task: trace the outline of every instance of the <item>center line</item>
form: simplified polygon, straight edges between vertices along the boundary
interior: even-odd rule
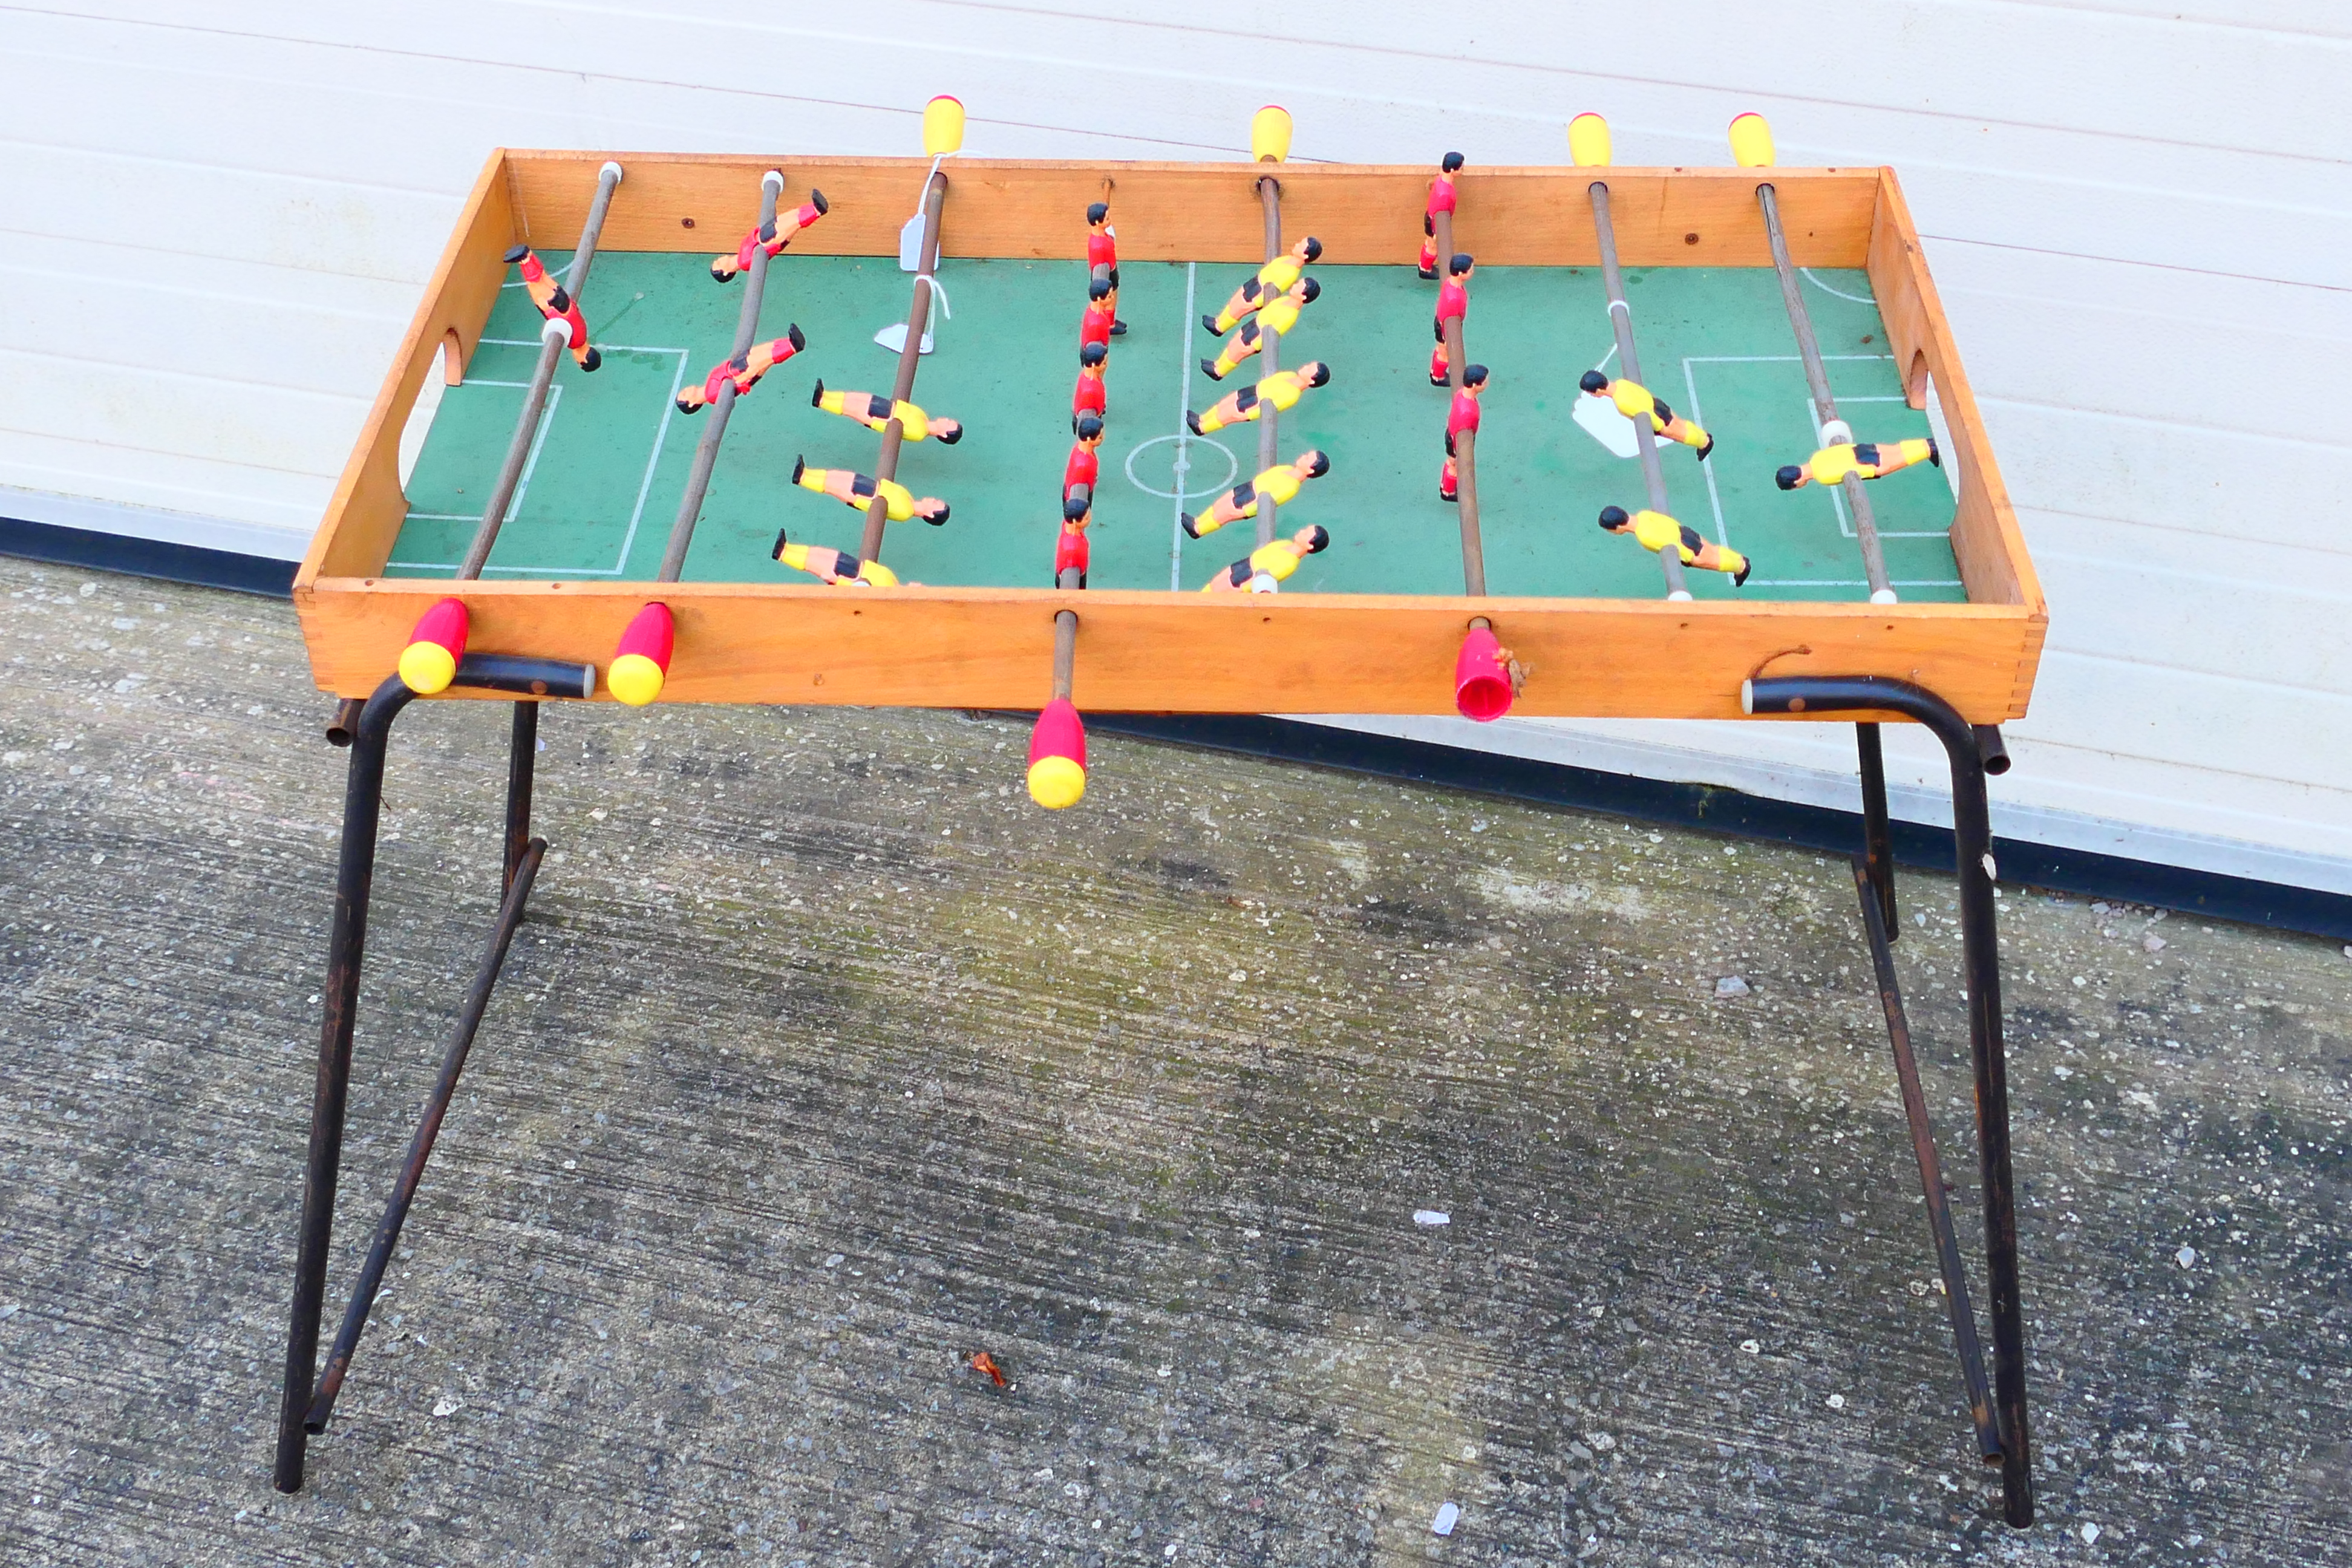
[[[1181,522],[1189,469],[1189,426],[1186,416],[1189,412],[1190,375],[1192,363],[1191,350],[1193,345],[1192,331],[1195,297],[1197,262],[1188,262],[1182,321],[1184,326],[1179,336],[1180,382],[1175,462],[1173,468],[1175,499],[1171,503],[1171,591],[1181,591],[1183,534]]]

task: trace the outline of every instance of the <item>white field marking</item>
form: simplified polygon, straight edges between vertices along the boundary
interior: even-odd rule
[[[1580,386],[1573,395],[1575,398],[1570,418],[1619,459],[1631,459],[1638,457],[1638,443],[1630,420],[1618,412],[1613,405],[1582,392]],[[1593,368],[1604,373],[1618,351],[1614,343]]]
[[[1701,462],[1700,466],[1705,479],[1716,521],[1718,544],[1730,548],[1727,523],[1712,464]],[[1685,355],[1683,363],[1692,419],[1704,428],[1706,423],[1690,357]]]
[[[1826,487],[1843,536],[1851,540],[1858,537],[1852,524],[1850,515],[1843,501],[1843,485]],[[1916,538],[1949,539],[1948,524],[1944,530],[1899,531],[1877,530],[1880,539]],[[1907,404],[1907,399],[1900,395],[1849,396],[1840,400],[1842,404]],[[1821,440],[1822,433],[1809,395],[1807,401],[1808,417],[1815,419],[1816,439]]]
[[[500,522],[501,529],[515,518],[519,511],[539,454],[560,402],[562,387],[551,384],[549,396],[515,492]],[[431,521],[481,521],[480,514],[432,514],[411,511],[407,516]],[[460,384],[514,388],[527,391],[530,384],[490,379],[468,380]]]
[[[1822,281],[1810,268],[1799,268],[1801,275],[1824,292],[1847,300],[1875,306],[1877,302],[1870,296],[1847,293]]]
[[[604,344],[599,347],[620,353],[646,353],[676,355],[679,361],[656,430],[631,518],[613,568],[488,564],[483,572],[528,576],[623,576],[675,407],[675,400],[689,361],[690,350],[653,345]],[[550,401],[523,476],[508,513],[508,521],[516,516],[563,387],[551,385]],[[386,565],[423,571],[457,571],[457,563],[393,561]],[[479,521],[471,514],[436,514],[410,511],[407,518],[421,521]],[[485,339],[478,342],[502,346],[539,347],[539,340]],[[460,384],[527,387],[525,383],[468,378]]]
[[[1181,567],[1184,536],[1181,522],[1189,465],[1188,444],[1181,437],[1191,434],[1186,417],[1189,412],[1190,377],[1192,363],[1191,350],[1195,342],[1192,328],[1196,300],[1197,262],[1188,262],[1182,331],[1179,333],[1180,388],[1177,452],[1171,484],[1176,495],[1171,504],[1171,591],[1181,591]]]
[[[1868,583],[1862,579],[1802,579],[1751,578],[1760,586],[1832,586],[1867,588]],[[1959,580],[1895,580],[1890,581],[1891,587],[1944,587],[1965,586]]]

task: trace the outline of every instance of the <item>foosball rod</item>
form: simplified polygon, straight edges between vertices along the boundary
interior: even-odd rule
[[[908,320],[906,341],[900,353],[892,395],[894,405],[911,401],[920,354],[921,339],[926,329],[940,243],[941,211],[949,182],[944,173],[935,167],[927,179],[922,205],[924,228]],[[889,500],[878,491],[867,510],[859,552],[864,560],[878,562],[881,558]],[[902,423],[894,416],[885,426],[875,474],[877,480],[894,480],[903,443]]]
[[[1605,286],[1619,356],[1626,379],[1646,386],[1642,374],[1618,256],[1606,183],[1595,180],[1589,187]],[[1649,424],[1643,418],[1633,422],[1651,510],[1668,514],[1668,500],[1659,458]],[[1657,552],[1672,601],[1691,599],[1678,555],[1671,549]]]
[[[1486,593],[1475,475],[1475,430],[1464,430],[1454,437],[1455,480],[1465,595],[1484,597]],[[1445,342],[1449,363],[1449,396],[1463,392],[1467,361],[1463,318],[1456,316],[1444,320]],[[1454,254],[1452,212],[1441,210],[1433,218],[1441,277]],[[1484,625],[1483,617],[1472,624]]]
[[[1787,242],[1774,185],[1768,181],[1758,184],[1756,195],[1764,218],[1770,251],[1789,319],[1799,347],[1824,445],[1850,438],[1840,419],[1808,309],[1803,300]],[[1842,480],[1841,489],[1853,521],[1873,603],[1893,604],[1898,599],[1891,584],[1871,502],[1861,479],[1850,472]],[[1761,116],[1749,113],[1737,117],[1732,123],[1731,140],[1735,159],[1743,166],[1769,167],[1774,161],[1770,133]]]
[[[1273,262],[1284,254],[1279,182],[1271,175],[1264,175],[1255,184],[1264,208],[1265,261]],[[1261,402],[1258,473],[1273,468],[1278,462],[1278,412],[1269,398]],[[1270,495],[1259,494],[1255,521],[1257,544],[1265,545],[1276,538],[1277,505]],[[1260,379],[1270,377],[1279,372],[1279,334],[1260,327]]]
[[[656,581],[669,583],[679,581],[732,407],[739,395],[732,377],[723,381],[697,448]],[[746,355],[756,334],[771,259],[765,245],[754,245],[734,341],[727,357],[730,362]],[[785,183],[781,171],[772,169],[763,174],[756,230],[763,231],[775,220],[779,197]]]
[[[510,442],[478,529],[455,577],[462,582],[478,579],[499,532],[538,432],[559,359],[569,345],[568,328],[561,318],[551,318],[542,324],[541,350]],[[597,187],[566,275],[565,288],[575,302],[582,298],[614,192],[624,176],[621,164],[608,161],[602,165]]]

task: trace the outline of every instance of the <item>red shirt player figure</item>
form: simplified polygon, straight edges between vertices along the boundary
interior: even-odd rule
[[[1072,411],[1074,432],[1082,417],[1090,413],[1100,419],[1107,419],[1107,390],[1104,377],[1108,348],[1102,342],[1087,342],[1082,345],[1079,357],[1080,369],[1074,391]]]
[[[1108,204],[1096,201],[1087,210],[1088,227],[1087,254],[1090,279],[1107,282],[1109,289],[1109,309],[1113,315],[1112,335],[1125,335],[1127,324],[1116,320],[1117,291],[1120,284],[1115,232],[1110,226]]]
[[[601,353],[590,344],[584,317],[576,300],[549,274],[530,246],[516,246],[505,254],[506,262],[518,265],[529,296],[546,319],[563,321],[568,327],[568,349],[583,373],[593,372],[601,363]]]
[[[1447,266],[1448,276],[1440,289],[1435,318],[1436,342],[1430,365],[1430,383],[1434,386],[1448,385],[1450,363],[1445,341],[1445,323],[1449,318],[1466,319],[1467,300],[1466,286],[1475,272],[1474,258],[1464,252],[1451,258]]]
[[[1098,279],[1090,281],[1088,303],[1081,318],[1081,344],[1099,342],[1107,346],[1118,325],[1110,300],[1110,287],[1106,280]]]
[[[1064,520],[1055,550],[1054,586],[1064,586],[1062,576],[1066,570],[1077,573],[1076,587],[1086,588],[1089,553],[1087,529],[1091,520],[1089,501],[1082,498],[1073,497],[1064,501]]]
[[[1451,215],[1456,210],[1455,174],[1464,166],[1464,155],[1457,152],[1448,152],[1443,159],[1440,174],[1432,182],[1424,218],[1424,236],[1418,264],[1419,277],[1425,280],[1435,280],[1438,258],[1435,247],[1435,217],[1441,214]]]
[[[1444,440],[1445,459],[1441,472],[1440,497],[1445,501],[1457,501],[1456,437],[1464,431],[1476,432],[1480,422],[1479,397],[1489,375],[1486,366],[1474,363],[1465,367],[1463,389],[1455,393],[1451,400]]]
[[[713,258],[709,268],[714,280],[724,284],[751,266],[755,254],[763,249],[771,260],[781,254],[801,230],[807,228],[829,210],[829,205],[821,191],[812,189],[811,200],[792,213],[780,213],[776,218],[748,232],[733,255]]]
[[[1076,426],[1076,439],[1066,460],[1063,486],[1063,495],[1066,501],[1076,497],[1089,502],[1098,478],[1098,452],[1104,427],[1102,418],[1088,414],[1078,418]]]
[[[687,386],[679,392],[675,405],[682,414],[694,415],[706,405],[716,403],[726,383],[732,380],[739,398],[747,395],[772,368],[786,361],[805,347],[806,339],[796,324],[790,324],[786,337],[754,344],[742,355],[724,361],[711,370],[701,387]]]

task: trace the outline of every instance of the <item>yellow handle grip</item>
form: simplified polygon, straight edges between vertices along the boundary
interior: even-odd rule
[[[965,110],[959,99],[941,94],[929,100],[924,109],[922,125],[924,151],[928,155],[938,156],[958,153],[962,145],[965,125]]]
[[[1760,114],[1750,111],[1736,116],[1728,127],[1729,144],[1736,163],[1740,167],[1769,167],[1776,163],[1774,143],[1769,125]]]
[[[1251,121],[1251,151],[1254,161],[1280,163],[1286,160],[1292,139],[1293,122],[1287,110],[1279,106],[1268,105],[1257,110]]]
[[[1572,162],[1579,166],[1608,166],[1612,162],[1612,140],[1609,126],[1601,115],[1588,111],[1575,116],[1569,124],[1567,133]]]

